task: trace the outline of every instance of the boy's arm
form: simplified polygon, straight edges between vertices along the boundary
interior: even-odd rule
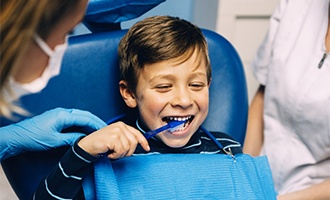
[[[263,119],[264,94],[265,86],[261,85],[260,85],[257,92],[252,101],[249,110],[248,119],[247,130],[243,148],[243,152],[252,156],[258,156],[260,153],[263,143],[263,130],[264,126]]]
[[[137,144],[139,144],[147,151],[151,150],[144,136],[136,129],[127,125],[122,122],[116,122],[84,137],[74,144],[55,167],[51,173],[40,183],[36,193],[35,194],[33,199],[72,199],[76,197],[80,190],[82,185],[82,180],[92,168],[94,162],[100,154],[106,154],[110,158],[115,159],[127,156],[131,156],[136,148]]]
[[[75,143],[66,153],[52,171],[46,178],[41,181],[35,194],[34,195],[33,199],[61,199],[59,198],[68,199],[72,199],[76,197],[80,190],[82,185],[82,179],[92,168],[92,163],[98,158],[89,154],[82,149]]]

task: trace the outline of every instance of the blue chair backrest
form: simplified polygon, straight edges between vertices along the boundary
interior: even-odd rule
[[[70,45],[66,53],[64,58],[60,75],[52,79],[44,90],[38,94],[26,96],[21,99],[21,105],[34,115],[40,114],[45,111],[56,107],[75,108],[87,110],[95,114],[105,121],[121,114],[129,112],[120,95],[118,85],[119,79],[119,75],[117,52],[117,47],[120,40],[126,32],[125,30],[119,30],[71,37],[69,41]],[[246,127],[248,105],[246,84],[243,67],[240,59],[237,53],[231,44],[225,39],[217,33],[207,30],[202,30],[207,40],[212,68],[212,81],[210,91],[210,103],[209,114],[203,126],[211,131],[220,131],[228,134],[243,144]],[[41,152],[28,152],[5,160],[1,163],[9,181],[17,195],[21,199],[26,199],[35,191],[41,179],[46,176],[57,163],[68,147],[61,147],[51,151]],[[14,122],[3,118],[1,120],[1,126]]]

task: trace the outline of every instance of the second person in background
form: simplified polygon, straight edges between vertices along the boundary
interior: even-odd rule
[[[330,77],[330,23],[329,0],[281,0],[270,20],[270,29],[253,62],[253,69],[256,77],[261,85],[251,104],[246,139],[244,145],[244,152],[256,156],[261,153],[268,156],[279,200],[290,199],[330,199]]]

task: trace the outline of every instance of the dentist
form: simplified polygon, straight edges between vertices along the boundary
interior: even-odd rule
[[[88,0],[59,0],[55,1],[43,0],[26,0],[22,1],[16,0],[1,0],[0,25],[1,29],[0,70],[0,115],[6,117],[10,117],[13,112],[23,114],[27,112],[15,104],[20,98],[25,95],[39,92],[45,87],[50,79],[59,74],[61,65],[62,58],[66,49],[68,35],[73,29],[83,18],[86,8]],[[89,112],[75,109],[69,109],[57,108],[39,115],[11,125],[0,128],[0,161],[26,151],[34,151],[45,150],[74,143],[83,133],[60,133],[63,129],[73,126],[82,126],[91,128],[97,130],[105,126],[105,122]]]
[[[281,0],[270,20],[270,27],[266,37],[259,49],[252,65],[256,78],[260,83],[260,87],[251,103],[246,136],[243,151],[254,156],[267,154],[269,161],[276,189],[278,193],[278,200],[330,199],[330,78],[330,0]]]

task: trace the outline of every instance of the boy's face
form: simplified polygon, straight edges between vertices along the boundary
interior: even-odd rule
[[[203,59],[197,59],[196,50],[193,55],[186,61],[180,64],[174,60],[170,60],[152,64],[147,64],[141,72],[139,76],[138,83],[135,95],[126,90],[126,97],[122,94],[127,105],[131,107],[138,106],[140,117],[148,128],[155,129],[165,125],[172,117],[187,118],[189,122],[187,126],[182,130],[173,132],[167,131],[161,132],[156,136],[168,146],[173,147],[181,147],[188,143],[190,139],[205,119],[208,113],[209,95],[209,84],[207,80],[206,66],[204,61],[198,62]]]

